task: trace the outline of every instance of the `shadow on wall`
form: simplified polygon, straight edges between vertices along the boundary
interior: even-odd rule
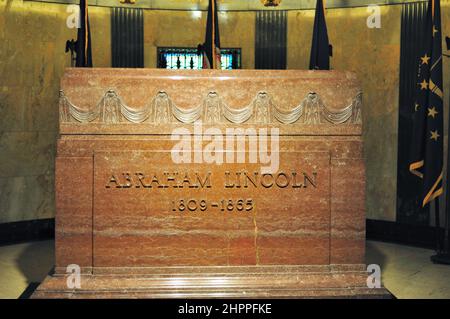
[[[53,269],[54,263],[54,241],[41,241],[29,243],[23,250],[16,260],[17,267],[22,273],[26,279],[28,286],[19,298],[20,299],[29,298],[37,287]]]

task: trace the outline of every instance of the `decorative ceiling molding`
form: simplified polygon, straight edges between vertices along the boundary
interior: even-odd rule
[[[187,0],[183,1],[177,0],[138,0],[133,4],[123,4],[118,0],[88,0],[89,5],[93,6],[108,7],[119,7],[140,8],[154,10],[171,10],[194,11],[207,11],[208,0]],[[248,11],[271,10],[309,10],[315,8],[316,0],[283,0],[279,6],[275,7],[265,7],[260,0],[217,0],[219,11]],[[326,3],[327,8],[340,8],[361,7],[375,4],[382,5],[389,5],[406,3],[411,2],[419,2],[415,0],[402,1],[398,0],[327,0]],[[78,4],[80,0],[22,0],[25,2],[42,2],[66,4]]]

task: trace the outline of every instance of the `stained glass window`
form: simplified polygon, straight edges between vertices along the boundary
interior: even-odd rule
[[[197,55],[197,48],[158,48],[158,68],[177,69],[202,69],[203,61],[203,55]],[[221,50],[221,67],[223,70],[232,69],[237,69],[241,68],[241,49],[231,48]]]

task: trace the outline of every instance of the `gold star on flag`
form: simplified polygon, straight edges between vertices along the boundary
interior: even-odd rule
[[[428,64],[428,63],[430,59],[431,58],[427,56],[427,52],[423,57],[419,58],[422,60],[422,64]]]
[[[434,139],[436,142],[440,136],[441,135],[439,135],[437,130],[433,131],[430,131],[431,135],[431,138],[429,139]]]
[[[428,87],[428,82],[424,79],[420,84],[422,90],[427,89]]]
[[[438,113],[435,108],[436,107],[430,107],[432,108],[428,108],[428,116],[430,116],[434,118],[435,118],[435,115],[438,114]]]
[[[436,26],[433,25],[433,38],[436,32],[437,34],[438,30],[436,27]]]
[[[415,103],[415,111],[419,111],[418,110],[420,107],[421,106],[417,103]]]

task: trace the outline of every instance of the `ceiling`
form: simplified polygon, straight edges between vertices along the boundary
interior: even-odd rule
[[[190,10],[194,11],[201,10],[207,10],[208,0],[134,0],[136,4],[121,4],[119,0],[88,0],[88,4],[95,6],[118,7],[143,8],[150,9],[181,10]],[[288,10],[311,9],[315,8],[316,0],[281,0],[281,4],[277,7],[264,7],[260,0],[217,0],[218,11],[243,11],[266,10]],[[372,4],[397,4],[407,2],[417,2],[417,0],[404,1],[396,0],[324,0],[327,8],[334,8],[351,7],[366,6]],[[49,2],[69,4],[78,4],[80,0],[23,0],[26,1],[34,1]]]

